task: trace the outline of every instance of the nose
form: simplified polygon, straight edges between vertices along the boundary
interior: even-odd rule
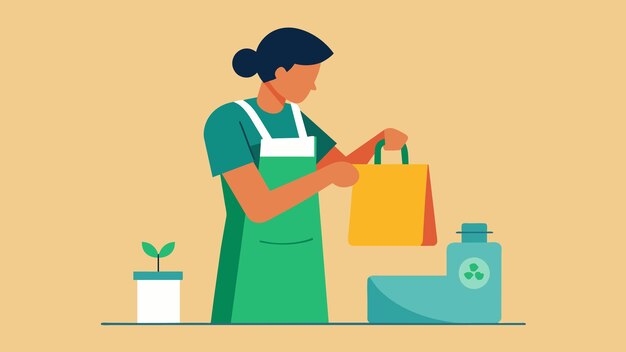
[[[313,83],[311,89],[312,90],[316,90],[316,86],[315,83]]]

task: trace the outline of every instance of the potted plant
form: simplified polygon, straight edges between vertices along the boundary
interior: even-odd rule
[[[133,273],[133,278],[137,283],[137,323],[180,323],[180,282],[183,276],[181,271],[160,271],[160,259],[169,256],[173,251],[175,246],[175,242],[166,243],[159,252],[152,244],[146,242],[142,242],[143,251],[149,256],[157,259],[157,271],[139,271]]]

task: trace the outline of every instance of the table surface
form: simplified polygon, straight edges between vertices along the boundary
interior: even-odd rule
[[[374,326],[389,325],[393,326],[408,325],[419,325],[432,326],[436,325],[447,326],[483,326],[523,326],[527,324],[524,322],[512,322],[490,323],[379,323],[357,322],[342,322],[320,323],[234,323],[226,324],[222,323],[200,322],[161,323],[148,323],[126,322],[102,322],[101,325],[106,326],[149,326],[153,325],[170,326],[275,326],[273,325],[280,326]]]

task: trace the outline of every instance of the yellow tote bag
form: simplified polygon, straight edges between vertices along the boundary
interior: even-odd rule
[[[381,150],[384,144],[384,140],[377,144],[375,151],[374,164],[360,165],[355,165],[359,172],[359,181],[353,186],[351,203],[349,233],[349,244],[357,246],[424,246],[435,245],[437,241],[432,195],[430,183],[429,166],[424,164],[409,164],[408,157],[408,150],[405,144],[402,149],[402,164],[381,164]]]

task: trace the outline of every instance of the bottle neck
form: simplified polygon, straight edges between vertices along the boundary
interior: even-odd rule
[[[462,234],[462,243],[486,243],[487,241],[487,233],[466,233]]]

